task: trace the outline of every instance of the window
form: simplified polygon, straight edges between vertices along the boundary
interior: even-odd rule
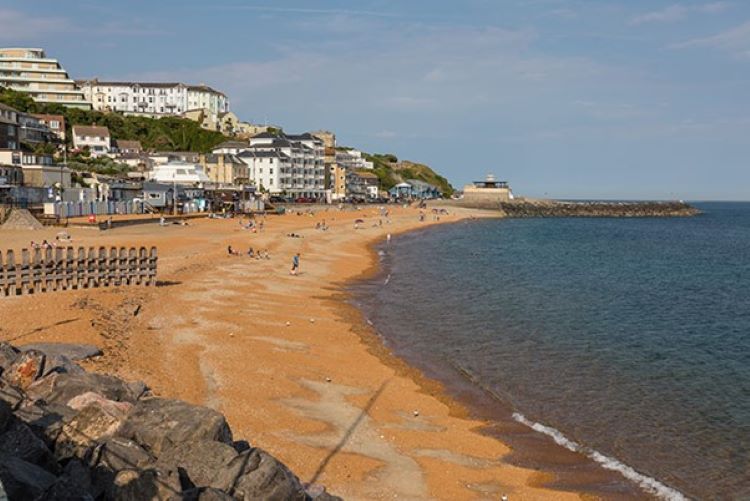
[[[272,175],[273,175],[273,168],[270,168],[269,170],[269,174]]]
[[[160,198],[160,194],[158,193],[149,193],[148,195],[149,199],[158,199]]]
[[[53,120],[52,119],[49,123],[50,128],[55,129],[59,129],[60,125],[59,121]]]

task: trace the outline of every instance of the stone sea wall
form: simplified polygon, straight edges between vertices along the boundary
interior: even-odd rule
[[[214,410],[177,400],[154,397],[143,383],[125,381],[113,376],[87,372],[73,361],[101,354],[95,347],[57,344],[27,346],[20,349],[0,342],[0,499],[47,500],[59,499],[166,500],[338,500],[319,485],[305,485],[284,465],[268,453],[244,441],[235,441],[224,417]]]
[[[480,205],[461,203],[462,206],[469,207],[500,210],[505,216],[518,218],[523,217],[681,217],[694,216],[700,213],[697,209],[684,202],[679,201],[671,202],[569,202],[546,200],[519,199],[514,201]]]

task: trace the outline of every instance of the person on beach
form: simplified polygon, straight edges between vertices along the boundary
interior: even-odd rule
[[[387,244],[390,244],[391,242],[391,233],[388,233],[387,236]]]
[[[293,258],[292,262],[292,266],[290,272],[291,275],[297,275],[299,270],[299,265],[300,253],[296,253]]]

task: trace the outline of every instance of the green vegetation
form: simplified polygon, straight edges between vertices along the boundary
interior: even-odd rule
[[[381,189],[388,190],[397,184],[410,179],[417,179],[439,187],[445,197],[449,197],[453,194],[454,189],[447,179],[433,171],[428,165],[406,161],[399,162],[397,157],[392,154],[364,154],[366,159],[373,162],[374,166],[373,173],[378,176],[380,183]]]
[[[203,130],[197,122],[177,117],[152,118],[124,116],[118,113],[107,113],[69,108],[56,104],[47,105],[36,102],[26,94],[5,88],[0,88],[0,102],[23,112],[34,113],[59,114],[65,116],[68,138],[72,137],[71,130],[73,125],[99,125],[108,127],[113,139],[140,141],[144,149],[168,151],[194,151],[202,153],[209,152],[213,147],[229,138],[218,132]]]

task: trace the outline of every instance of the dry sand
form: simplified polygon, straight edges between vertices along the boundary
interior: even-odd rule
[[[499,499],[503,493],[515,499],[575,499],[580,495],[541,487],[554,478],[551,474],[513,466],[504,461],[511,450],[506,445],[477,431],[485,423],[468,418],[460,406],[441,393],[440,387],[394,359],[367,332],[359,313],[342,301],[342,285],[372,270],[376,260],[369,246],[390,232],[394,234],[434,223],[428,213],[426,222],[419,222],[417,209],[392,208],[391,222],[377,228],[378,209],[371,207],[358,211],[327,210],[310,215],[267,216],[261,234],[241,229],[237,220],[191,220],[189,226],[140,225],[105,231],[70,228],[75,245],[156,245],[159,250],[159,287],[133,287],[62,292],[0,299],[0,339],[18,344],[55,341],[93,343],[104,349],[104,357],[88,362],[89,368],[147,382],[156,394],[210,406],[225,414],[237,438],[270,451],[292,468],[302,479],[326,485],[330,492],[348,499]],[[0,233],[0,249],[21,249],[32,240],[53,239],[57,229]],[[228,244],[240,250],[269,249],[270,261],[227,256]],[[451,208],[441,223],[468,217],[490,217],[485,213]],[[288,274],[293,253],[301,252],[301,275]],[[327,231],[314,230],[315,223],[324,219],[331,228]],[[361,230],[352,229],[355,218],[365,219]],[[300,233],[304,238],[287,238],[289,232]]]

